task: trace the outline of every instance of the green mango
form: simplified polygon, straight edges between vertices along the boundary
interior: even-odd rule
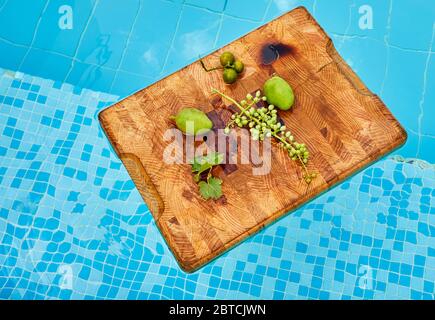
[[[212,128],[213,124],[212,122],[203,111],[195,108],[184,108],[180,110],[176,116],[171,117],[171,119],[175,120],[176,125],[183,133],[191,135],[195,135],[199,133],[206,133]]]
[[[273,105],[282,110],[288,110],[293,106],[295,98],[293,91],[291,87],[285,80],[278,76],[274,76],[265,82],[263,89],[264,94],[266,97],[268,103]]]

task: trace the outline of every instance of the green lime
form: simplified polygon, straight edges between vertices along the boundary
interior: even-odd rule
[[[235,59],[233,54],[230,52],[223,52],[220,57],[220,61],[221,65],[225,67],[225,66],[229,66],[233,64]]]
[[[234,83],[237,79],[238,74],[237,73],[233,68],[225,68],[224,72],[223,73],[223,79],[225,83],[230,84]]]
[[[234,68],[237,73],[239,73],[243,72],[244,68],[244,64],[240,60],[236,60],[234,63]]]

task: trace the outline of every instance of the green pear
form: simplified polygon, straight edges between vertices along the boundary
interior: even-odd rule
[[[278,76],[274,76],[266,81],[263,88],[264,95],[266,96],[268,103],[273,105],[282,110],[289,110],[293,106],[295,98],[293,91],[291,87],[285,80]]]

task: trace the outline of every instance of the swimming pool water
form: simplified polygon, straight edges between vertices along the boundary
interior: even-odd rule
[[[31,1],[28,10],[20,10],[20,1],[0,0],[0,200],[0,299],[96,299],[119,298],[142,299],[198,298],[349,299],[372,298],[435,299],[435,146],[434,112],[435,95],[434,28],[435,5],[425,1],[301,1],[271,0],[245,1],[228,0],[144,1]],[[371,89],[381,97],[408,131],[409,140],[403,148],[247,240],[237,247],[193,274],[186,274],[179,268],[159,232],[147,208],[101,130],[97,118],[98,112],[124,96],[151,83],[275,17],[300,4],[305,4],[333,39],[338,50]],[[59,6],[69,4],[75,13],[73,30],[56,28]],[[373,7],[374,29],[364,31],[358,27],[359,9],[364,3]]]

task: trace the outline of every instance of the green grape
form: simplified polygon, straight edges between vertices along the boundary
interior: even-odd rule
[[[230,84],[234,83],[237,79],[237,73],[234,69],[230,68],[225,68],[223,72],[223,79],[225,83]]]
[[[233,66],[236,72],[240,74],[241,73],[243,72],[244,68],[244,63],[239,60],[237,60],[235,61]]]
[[[233,54],[230,52],[225,52],[221,54],[220,58],[220,62],[223,67],[229,66],[233,64],[235,59]]]

